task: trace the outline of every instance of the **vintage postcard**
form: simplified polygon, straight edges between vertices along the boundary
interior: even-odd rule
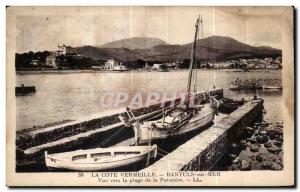
[[[54,7],[22,7],[12,6],[7,8],[7,137],[7,186],[124,186],[128,187],[151,186],[294,186],[295,151],[294,138],[294,7],[218,7],[184,6]]]

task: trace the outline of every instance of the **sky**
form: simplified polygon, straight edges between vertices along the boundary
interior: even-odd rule
[[[203,19],[203,33],[204,38],[214,35],[231,37],[239,41],[255,46],[269,46],[280,49],[282,46],[282,23],[285,20],[280,16],[289,8],[285,7],[211,7],[72,7],[58,7],[54,8],[44,7],[38,7],[34,8],[23,8],[27,9],[16,16],[16,29],[17,33],[16,44],[16,51],[19,53],[31,51],[56,50],[58,44],[64,44],[72,47],[87,45],[97,46],[117,40],[133,37],[152,37],[161,39],[170,44],[184,44],[192,42],[194,34],[196,20],[199,14]]]

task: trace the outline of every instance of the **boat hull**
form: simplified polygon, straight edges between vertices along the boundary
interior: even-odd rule
[[[22,96],[26,95],[33,94],[36,92],[35,86],[22,86],[20,87],[15,87],[15,95],[18,96]]]
[[[197,116],[197,115],[186,123],[178,130],[174,132],[157,130],[156,129],[141,127],[143,126],[135,126],[134,129],[136,135],[135,136],[137,139],[136,143],[140,144],[144,144],[152,142],[153,143],[157,143],[163,140],[175,138],[189,133],[197,131],[201,131],[208,127],[208,125],[212,124],[213,123],[214,115],[215,115],[214,111],[207,106],[210,109],[206,109],[206,113],[202,113]]]
[[[65,160],[62,158],[55,158],[55,156],[46,154],[45,157],[45,162],[48,169],[60,169],[78,171],[104,171],[111,170],[123,167],[128,167],[133,166],[136,164],[147,160],[147,158],[155,158],[156,156],[157,151],[156,146],[145,146],[143,147],[147,147],[151,150],[143,152],[141,154],[129,157],[116,160],[112,160],[104,162],[74,162],[69,160]],[[83,153],[86,151],[82,150],[80,151]]]

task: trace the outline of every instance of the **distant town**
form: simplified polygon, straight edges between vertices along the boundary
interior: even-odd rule
[[[165,71],[181,69],[187,69],[190,61],[189,59],[184,59],[170,62],[170,61],[159,60],[155,61],[150,61],[139,59],[132,61],[124,61],[115,58],[103,59],[95,59],[91,57],[84,56],[71,50],[71,47],[64,45],[58,45],[57,50],[55,51],[31,52],[19,54],[17,52],[15,62],[17,71],[26,71],[49,70],[84,70],[107,71],[118,71],[141,70],[152,70]],[[282,68],[282,56],[274,56],[272,57],[248,58],[238,58],[225,61],[219,61],[197,60],[198,68],[215,69],[232,69],[253,70],[258,69],[277,70]]]

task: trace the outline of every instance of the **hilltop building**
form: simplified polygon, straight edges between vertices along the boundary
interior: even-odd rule
[[[50,55],[46,57],[45,65],[48,66],[55,68],[58,68],[59,61],[57,59],[58,56],[67,55],[68,55],[67,51],[68,45],[67,47],[64,43],[61,47],[58,43],[58,45],[57,50],[52,52],[50,52]]]
[[[67,46],[63,44],[61,47],[58,43],[58,50],[56,51],[57,53],[57,55],[66,55],[67,53]]]

